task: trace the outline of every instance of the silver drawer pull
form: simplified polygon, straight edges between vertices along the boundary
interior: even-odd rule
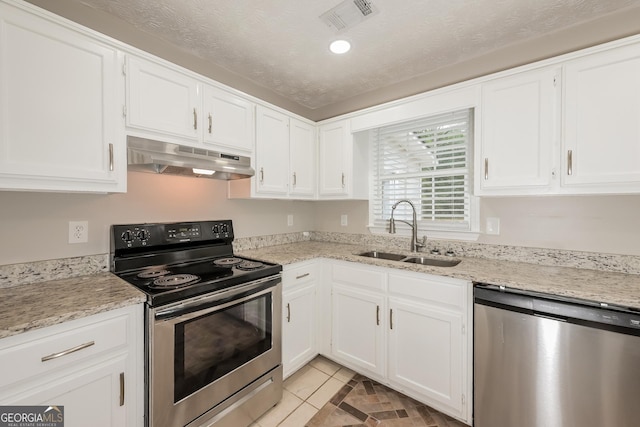
[[[573,150],[568,150],[567,155],[567,175],[571,176],[572,175],[573,163],[572,156],[573,158],[572,151]]]
[[[66,350],[48,355],[41,358],[41,361],[44,362],[62,357],[89,347],[94,345],[96,341],[91,341]]]
[[[310,273],[304,273],[304,274],[297,276],[296,275],[296,279],[300,279],[306,277],[310,275]]]

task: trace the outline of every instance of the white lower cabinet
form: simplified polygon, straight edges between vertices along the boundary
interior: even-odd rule
[[[472,328],[468,325],[471,307],[471,284],[463,280],[330,260],[326,265],[326,274],[330,281],[332,300],[331,358],[360,373],[381,382],[457,419],[471,423]]]
[[[142,368],[143,360],[143,325],[141,304],[107,312],[24,333],[0,340],[0,405],[39,405],[64,406],[64,425],[68,427],[102,426],[106,427],[143,426],[143,400],[144,384]]]
[[[361,368],[366,372],[384,376],[384,328],[381,317],[384,312],[385,297],[381,295],[347,286],[335,284],[332,288],[332,356],[345,362],[350,366]]]
[[[310,361],[318,354],[317,335],[317,300],[316,296],[317,282],[317,262],[305,262],[285,266],[283,274],[283,305],[282,351],[283,373],[284,377],[287,377]]]
[[[428,397],[431,402],[438,402],[440,411],[447,407],[447,412],[461,417],[463,406],[462,349],[463,340],[461,335],[463,316],[458,313],[402,298],[389,298],[389,310],[388,375],[389,383],[396,388],[405,391],[410,390],[422,396]]]

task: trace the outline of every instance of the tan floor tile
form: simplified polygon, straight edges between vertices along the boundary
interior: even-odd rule
[[[342,368],[342,366],[322,356],[318,356],[308,364],[331,376],[333,375]]]
[[[350,381],[348,380],[351,380],[355,374],[355,372],[347,368],[343,367],[332,376],[341,382],[346,383]]]
[[[308,403],[304,402],[279,425],[279,427],[300,427],[305,425],[319,410]]]
[[[325,373],[311,366],[307,365],[295,373],[284,382],[284,388],[304,400],[305,400],[324,384],[330,377]]]
[[[345,384],[334,378],[329,378],[324,384],[307,399],[307,402],[319,409],[329,401]]]
[[[261,427],[275,427],[294,411],[298,407],[304,402],[299,398],[287,390],[283,390],[283,397],[279,403],[267,412],[260,418],[255,423]]]

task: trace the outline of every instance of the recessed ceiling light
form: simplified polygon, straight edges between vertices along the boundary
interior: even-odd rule
[[[343,54],[349,51],[351,47],[351,45],[348,41],[344,40],[336,40],[331,43],[329,47],[330,51],[336,54]]]

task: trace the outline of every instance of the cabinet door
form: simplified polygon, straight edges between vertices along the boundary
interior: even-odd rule
[[[588,193],[590,188],[598,192],[636,192],[640,190],[640,44],[619,48],[585,57],[568,63],[565,67],[565,106],[564,113],[565,133],[562,156],[563,162],[562,184],[580,193],[580,186]]]
[[[121,99],[120,83],[118,79],[118,52],[80,33],[51,21],[2,3],[0,7],[0,188],[19,189],[77,191],[126,191],[126,154],[117,106]]]
[[[315,131],[314,127],[298,120],[294,119],[290,119],[290,141],[289,145],[290,153],[290,170],[291,178],[290,195],[307,198],[311,198],[315,195],[316,171],[316,154]]]
[[[534,71],[503,78],[484,84],[482,90],[482,132],[480,164],[478,168],[478,180],[481,190],[480,194],[527,194],[548,192],[551,182],[552,152],[556,131],[557,98],[555,89],[557,69],[547,69]]]
[[[430,406],[449,414],[462,417],[463,401],[463,351],[462,314],[398,298],[389,298],[389,359],[388,376],[390,383],[401,390],[407,389],[426,397]]]
[[[122,398],[122,386],[126,390],[126,361],[125,356],[109,360],[78,370],[72,374],[51,382],[44,381],[36,388],[16,396],[9,402],[3,403],[15,405],[51,405],[64,406],[64,427],[118,427],[127,425],[127,407],[119,404]]]
[[[256,192],[277,195],[286,195],[288,191],[289,161],[289,117],[284,114],[263,107],[258,105],[256,112]]]
[[[171,69],[139,58],[128,56],[127,61],[126,73],[127,77],[127,125],[131,127],[197,142],[200,138],[201,108],[201,85],[194,79]]]
[[[219,89],[209,86],[204,86],[204,114],[203,118],[204,142],[224,146],[236,151],[253,152],[254,143],[254,105],[250,102]]]
[[[332,355],[338,360],[342,361],[348,366],[370,372],[380,377],[384,376],[385,357],[384,348],[384,327],[385,299],[382,295],[370,293],[353,288],[334,284],[332,290]]]
[[[315,283],[311,283],[283,293],[283,322],[282,353],[284,376],[288,375],[301,367],[317,354],[316,337],[316,319],[315,312],[316,300]]]
[[[340,196],[345,196],[349,194],[349,180],[351,179],[350,172],[347,167],[351,162],[352,141],[347,120],[325,125],[319,127],[319,195]]]

